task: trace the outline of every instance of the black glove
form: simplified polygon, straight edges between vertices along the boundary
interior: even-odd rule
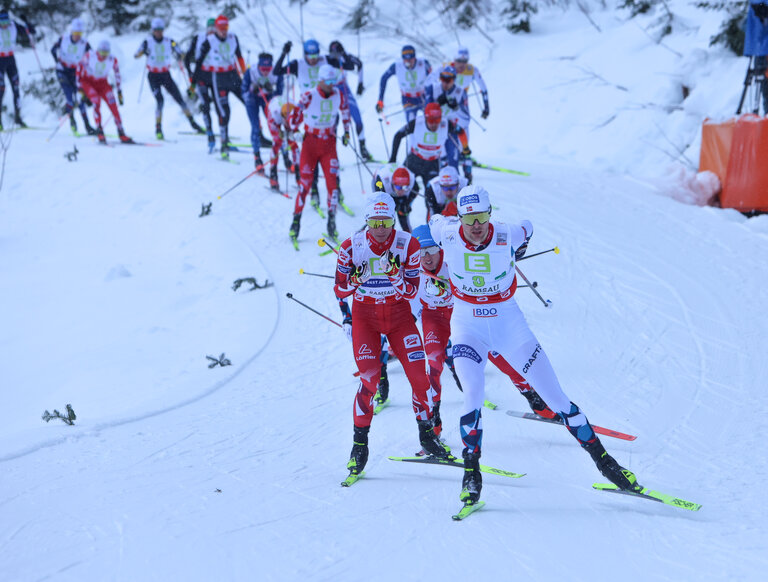
[[[486,104],[481,114],[481,116],[483,119],[487,119],[489,115],[489,106]]]
[[[447,103],[448,102],[446,97],[445,94],[441,94],[437,99],[437,103],[442,106],[442,105],[446,105]]]
[[[118,90],[117,93],[119,105],[121,105],[121,107],[124,103],[123,95],[121,90]]]
[[[359,82],[357,88],[357,95],[360,96],[362,95],[364,91],[364,87],[362,82]]]
[[[455,98],[450,98],[452,99],[447,100],[447,104],[449,108],[453,109],[457,109],[458,107],[458,103]]]
[[[289,52],[292,46],[292,42],[290,41],[288,41],[283,45],[282,54],[287,55]]]
[[[516,261],[520,261],[525,255],[527,250],[528,243],[527,239],[515,252],[515,259]]]
[[[395,200],[395,208],[398,215],[403,216],[408,215],[412,209],[407,198],[403,197],[396,197]]]
[[[472,153],[468,145],[466,147],[465,145],[462,149],[461,155],[466,158],[472,155],[470,154]]]

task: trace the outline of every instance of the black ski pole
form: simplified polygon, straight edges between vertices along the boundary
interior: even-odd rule
[[[537,285],[534,286],[525,276],[516,264],[515,268],[517,272],[528,286],[540,300],[544,304],[545,308],[551,306],[551,300],[545,300],[539,293],[536,289]]]
[[[299,304],[309,310],[330,322],[337,326],[341,328],[342,325],[312,308],[300,301],[293,297],[292,293],[286,293],[286,296]]]
[[[307,272],[300,268],[299,273],[301,274],[324,278],[335,279],[335,277],[331,275],[321,274],[316,273],[312,272]]]
[[[389,147],[384,129],[383,124],[383,120],[381,116],[378,117],[380,118],[378,118],[382,134],[383,140],[385,145],[385,149],[387,156],[386,160],[388,160],[390,156],[389,151]]]
[[[221,199],[226,195],[248,179],[259,172],[259,170],[263,170],[263,164],[257,168],[246,176],[233,186],[223,193],[216,198]]]

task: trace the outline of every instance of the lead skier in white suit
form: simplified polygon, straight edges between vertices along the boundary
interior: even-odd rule
[[[515,261],[523,257],[534,228],[528,220],[513,224],[491,221],[491,206],[488,193],[481,185],[471,185],[462,189],[458,196],[458,217],[433,216],[429,224],[433,239],[443,248],[445,261],[449,267],[451,289],[454,296],[454,308],[451,323],[451,334],[455,369],[463,387],[464,409],[460,422],[465,470],[460,498],[469,506],[479,500],[482,484],[479,461],[481,455],[482,431],[481,411],[484,400],[484,372],[488,351],[496,351],[508,361],[542,397],[548,406],[562,418],[569,431],[590,455],[603,475],[621,489],[639,490],[635,474],[621,466],[606,451],[583,413],[564,393],[546,354],[530,329],[513,296],[517,287]]]

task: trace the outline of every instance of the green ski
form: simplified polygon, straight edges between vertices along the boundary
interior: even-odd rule
[[[292,244],[296,251],[299,251],[299,244],[296,237],[292,235],[290,235],[290,239]]]
[[[471,158],[474,167],[496,171],[504,173],[526,176],[530,176],[530,173],[521,171],[513,170],[496,166],[479,163],[475,159]]]
[[[374,409],[374,415],[378,414],[391,403],[390,399],[387,399],[386,401],[380,402],[377,403]]]
[[[485,401],[484,399],[484,406],[492,410],[496,410],[498,407],[499,406],[490,401],[486,399]]]
[[[458,521],[462,520],[476,511],[480,509],[485,505],[485,501],[478,501],[474,503],[465,503],[460,511],[456,514],[452,516],[452,520]]]
[[[344,212],[350,216],[355,216],[355,215],[354,211],[349,208],[341,199],[338,203]]]
[[[320,216],[321,218],[325,218],[325,214],[321,207],[319,205],[319,201],[317,200],[311,200],[310,204],[317,212]]]
[[[630,496],[639,497],[659,502],[691,511],[698,511],[703,505],[688,501],[666,494],[646,488],[645,487],[637,491],[624,490],[619,488],[614,484],[594,483],[593,488],[598,490],[616,493]]]
[[[348,487],[355,483],[362,478],[365,474],[364,470],[362,473],[356,474],[351,473],[345,480],[341,482],[341,487]]]
[[[463,461],[451,455],[446,458],[440,458],[429,455],[422,457],[418,456],[408,457],[388,457],[390,460],[426,464],[444,465],[457,467],[464,469]],[[513,478],[519,478],[524,476],[525,474],[516,473],[484,465],[480,465],[481,472]]]

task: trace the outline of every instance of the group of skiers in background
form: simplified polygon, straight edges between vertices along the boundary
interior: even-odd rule
[[[361,379],[353,407],[354,434],[347,485],[360,477],[368,459],[368,437],[375,405],[388,401],[386,355],[390,349],[401,363],[412,389],[412,400],[423,454],[456,461],[440,438],[441,373],[447,364],[465,398],[460,421],[464,471],[461,499],[467,507],[479,502],[482,482],[479,463],[483,436],[484,368],[489,359],[506,374],[540,417],[559,419],[591,457],[602,474],[621,489],[639,490],[636,477],[607,453],[581,409],[565,395],[545,353],[528,326],[513,296],[517,288],[516,262],[523,258],[534,229],[528,221],[510,225],[492,219],[491,197],[481,185],[473,184],[469,96],[476,86],[483,120],[490,114],[488,91],[479,70],[469,62],[469,50],[460,46],[452,60],[435,70],[409,43],[380,79],[376,111],[385,120],[384,98],[389,77],[397,77],[406,122],[396,133],[386,160],[376,162],[368,150],[361,112],[355,97],[364,93],[363,65],[358,57],[348,54],[339,40],[331,42],[324,56],[316,39],[305,40],[300,58],[289,59],[292,43],[286,41],[275,63],[269,52],[260,52],[253,63],[246,64],[237,35],[229,31],[229,20],[223,15],[208,20],[205,30],[194,36],[185,51],[165,33],[164,19],[152,18],[150,34],[142,41],[133,57],[146,59],[148,83],[156,100],[155,136],[163,140],[164,90],[178,103],[193,132],[206,136],[209,154],[216,148],[212,111],[218,123],[219,155],[228,160],[232,146],[229,138],[230,92],[246,107],[255,171],[268,177],[273,188],[280,189],[277,170],[280,157],[298,187],[289,234],[296,248],[306,197],[319,210],[318,171],[322,171],[326,184],[327,238],[339,244],[334,287]],[[123,104],[120,69],[107,39],[92,47],[84,37],[85,23],[77,17],[51,50],[65,101],[62,123],[68,119],[73,133],[79,133],[75,110],[79,110],[85,132],[106,143],[100,102],[105,101],[122,142],[129,143],[118,106]],[[375,164],[363,228],[342,241],[336,227],[336,210],[341,201],[337,139],[351,147],[361,162]],[[0,12],[0,102],[4,93],[4,78],[7,73],[13,88],[16,125],[23,126],[19,102],[19,78],[13,54],[17,35],[31,36],[35,29]],[[423,191],[427,221],[412,229],[410,217],[414,200]],[[176,66],[187,81],[186,99],[170,74]],[[198,102],[203,124],[196,123],[190,103]],[[355,71],[358,82],[353,92],[345,75]],[[407,143],[404,163],[397,162],[403,139]],[[262,160],[260,148],[272,148],[268,164]],[[87,104],[93,105],[93,125],[88,120]],[[268,136],[263,132],[262,115],[266,121]]]

